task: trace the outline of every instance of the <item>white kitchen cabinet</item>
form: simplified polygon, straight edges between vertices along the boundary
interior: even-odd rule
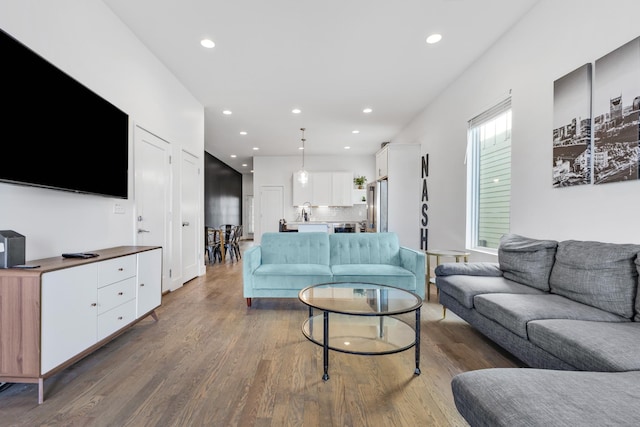
[[[313,176],[312,185],[313,189],[312,198],[312,205],[317,206],[331,206],[333,201],[332,190],[333,192],[332,181],[333,172],[312,172]]]
[[[293,206],[301,206],[307,202],[312,206],[353,206],[353,172],[309,172],[309,182],[304,186],[300,183],[296,172],[292,177],[292,202]]]
[[[12,307],[11,311],[4,309],[0,328],[0,381],[13,382],[38,383],[38,400],[41,404],[44,399],[44,380],[93,352],[149,314],[156,320],[155,309],[161,305],[162,248],[146,246],[124,246],[96,251],[98,257],[87,259],[66,259],[59,257],[30,261],[40,267],[27,270],[21,269],[0,269],[0,307]]]
[[[332,172],[332,199],[331,206],[353,206],[353,172]]]
[[[388,145],[379,150],[376,154],[376,180],[382,179],[388,177]]]
[[[313,188],[312,184],[313,178],[313,174],[309,172],[309,181],[304,185],[300,183],[299,179],[298,172],[295,172],[292,177],[292,187],[293,191],[292,196],[292,202],[293,206],[301,206],[307,202],[311,204],[313,200]]]

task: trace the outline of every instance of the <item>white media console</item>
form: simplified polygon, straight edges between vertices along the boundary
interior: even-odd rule
[[[122,333],[129,327],[149,315],[157,320],[155,309],[161,305],[162,248],[154,246],[123,246],[95,251],[98,257],[86,259],[57,257],[31,261],[29,265],[40,265],[31,269],[0,269],[0,381],[20,383],[38,383],[38,400],[41,404],[44,399],[44,380],[88,355]]]

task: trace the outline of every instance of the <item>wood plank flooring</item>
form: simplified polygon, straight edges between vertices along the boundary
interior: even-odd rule
[[[435,298],[423,305],[421,328],[421,375],[414,376],[414,350],[383,356],[361,356],[330,352],[329,381],[322,381],[322,349],[302,336],[301,325],[308,314],[307,308],[296,299],[255,299],[249,309],[242,295],[242,262],[223,264],[208,265],[206,276],[194,279],[178,290],[165,295],[157,312],[159,321],[147,318],[96,352],[45,381],[45,402],[38,406],[36,384],[15,384],[0,393],[0,426],[255,426],[259,427],[292,426],[465,426],[454,405],[450,385],[451,378],[458,373],[482,368],[519,366],[519,362],[450,312],[442,320],[442,310]],[[242,245],[244,250],[253,243],[246,241]]]

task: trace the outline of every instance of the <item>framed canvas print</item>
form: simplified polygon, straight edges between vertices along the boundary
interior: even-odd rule
[[[553,137],[553,188],[587,184],[591,183],[591,120],[592,64],[589,63],[560,78],[554,82]]]
[[[640,98],[640,36],[595,61],[593,121],[594,143],[594,183],[599,184],[634,180],[638,180],[639,144],[640,129],[639,124]]]

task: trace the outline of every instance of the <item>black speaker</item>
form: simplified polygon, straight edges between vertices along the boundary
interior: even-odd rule
[[[16,265],[20,265],[25,263],[25,237],[17,232],[10,230],[0,230],[0,268],[10,268]]]

